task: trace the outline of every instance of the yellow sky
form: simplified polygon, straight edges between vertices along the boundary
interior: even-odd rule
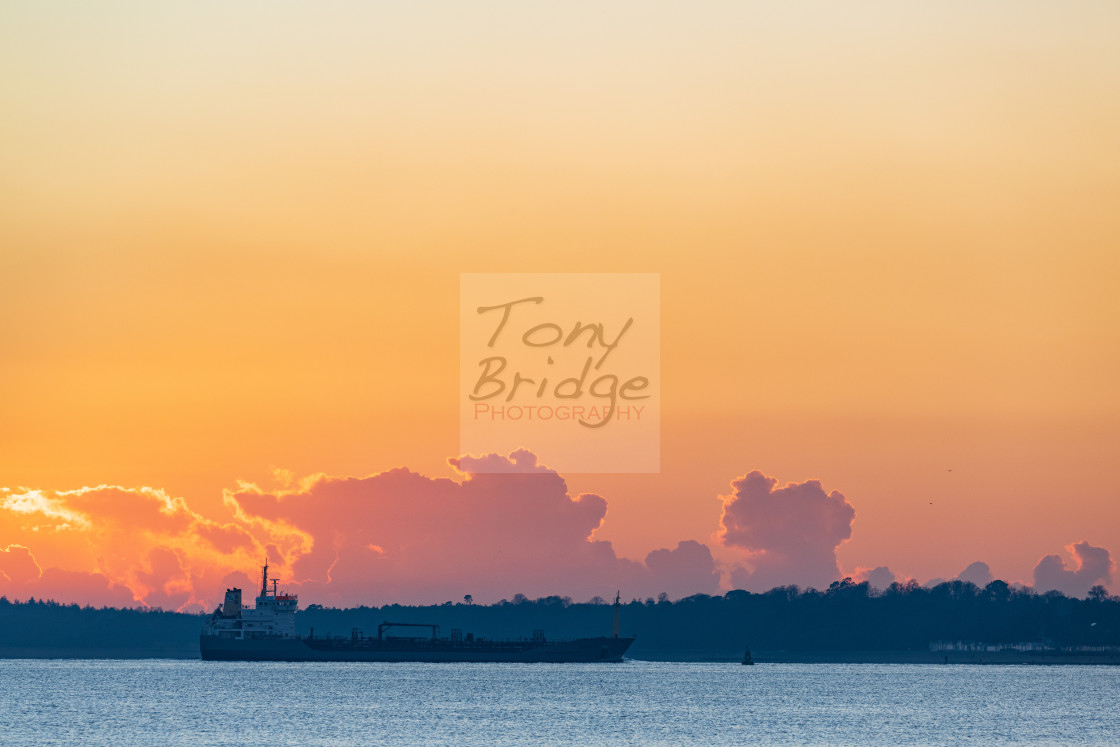
[[[761,4],[539,3],[427,4],[24,4],[0,8],[0,485],[66,489],[103,483],[158,486],[202,508],[219,506],[222,488],[280,467],[303,473],[364,474],[402,464],[440,475],[457,449],[458,281],[461,272],[649,272],[661,274],[662,475],[572,476],[570,487],[602,493],[610,507],[599,536],[634,558],[682,538],[710,539],[729,480],[756,468],[785,480],[820,479],[856,506],[854,537],[839,553],[845,567],[881,565],[921,578],[953,575],[974,559],[1024,581],[1037,558],[1082,538],[1120,553],[1120,497],[1110,465],[1120,446],[1120,293],[1120,47],[1120,8],[1113,3]]]

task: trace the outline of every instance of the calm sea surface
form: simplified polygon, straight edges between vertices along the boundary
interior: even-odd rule
[[[285,745],[342,744],[762,744],[1120,744],[1120,666],[955,666],[784,664],[741,665],[631,662],[619,665],[305,664],[255,664],[168,660],[0,660],[0,741],[1,745],[60,744],[163,745],[230,744]]]

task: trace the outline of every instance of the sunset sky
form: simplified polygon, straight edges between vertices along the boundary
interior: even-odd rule
[[[787,583],[814,585],[886,566],[897,580],[951,579],[978,560],[997,578],[1081,594],[1091,581],[1120,592],[1120,480],[1120,47],[1117,3],[496,3],[4,3],[0,17],[0,594],[86,602],[208,609],[268,552],[303,602],[357,603],[544,595],[675,595]],[[501,455],[518,474],[484,474],[459,448],[460,274],[465,273],[657,273],[660,278],[660,473],[556,474],[527,454]]]

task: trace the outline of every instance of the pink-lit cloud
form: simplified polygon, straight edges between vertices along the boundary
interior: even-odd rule
[[[1115,565],[1108,550],[1090,545],[1087,540],[1069,545],[1065,548],[1072,558],[1072,564],[1068,567],[1061,556],[1054,554],[1047,555],[1040,560],[1034,570],[1034,584],[1036,591],[1042,592],[1056,590],[1068,596],[1084,597],[1094,585],[1103,585],[1107,587],[1111,582],[1115,571]]]
[[[249,566],[263,554],[263,547],[243,528],[231,522],[216,522],[193,511],[182,498],[171,497],[163,491],[145,487],[98,486],[68,491],[0,491],[0,530],[7,536],[17,538],[41,569],[40,578],[20,583],[0,575],[0,592],[12,598],[35,596],[100,605],[143,605],[177,609],[204,609],[217,594],[221,578],[236,568]],[[17,547],[13,544],[8,551],[8,564]]]
[[[11,599],[22,600],[30,598],[60,600],[81,605],[122,607],[135,605],[136,601],[132,593],[127,587],[111,583],[103,574],[52,568],[42,569],[29,549],[20,545],[10,545],[0,550],[0,594]]]
[[[981,588],[985,587],[994,580],[988,564],[980,561],[976,561],[967,566],[958,576],[957,579],[963,581],[972,583]]]
[[[710,550],[706,545],[693,540],[678,542],[676,549],[661,549],[653,551],[646,556],[645,563],[650,575],[650,586],[668,594],[671,600],[699,593],[714,594],[719,590],[720,575]]]
[[[57,594],[61,600],[79,599],[95,604],[136,605],[189,610],[212,609],[228,585],[255,591],[258,565],[267,555],[274,575],[309,602],[333,605],[440,602],[470,594],[479,601],[495,601],[521,593],[531,596],[564,595],[580,600],[621,590],[628,596],[655,596],[663,591],[673,597],[718,592],[719,570],[707,546],[691,540],[649,553],[644,562],[618,557],[610,543],[593,538],[607,514],[607,501],[592,493],[570,496],[563,478],[524,450],[507,455],[464,456],[448,461],[457,473],[453,479],[430,477],[400,468],[361,478],[318,474],[299,480],[280,474],[280,488],[268,489],[245,483],[227,492],[220,516],[202,516],[181,499],[156,489],[104,486],[68,491],[0,490],[0,535],[13,542],[0,558],[0,592],[12,598]]]
[[[732,482],[733,494],[723,497],[720,538],[725,545],[743,552],[745,564],[731,570],[732,586],[758,591],[780,585],[795,584],[808,587],[825,588],[841,576],[835,550],[852,535],[851,524],[855,517],[855,510],[839,491],[825,492],[819,481],[813,480],[778,487],[778,480],[753,470]]]
[[[249,485],[226,496],[239,518],[273,533],[276,528],[297,528],[311,543],[293,547],[282,556],[301,592],[328,603],[428,602],[461,599],[466,593],[483,602],[522,593],[530,597],[557,594],[585,599],[623,589],[633,595],[716,590],[719,576],[707,547],[694,542],[680,543],[676,549],[655,551],[645,563],[618,557],[610,543],[592,538],[607,514],[605,499],[590,492],[571,497],[562,476],[543,466],[526,450],[506,456],[490,455],[448,460],[460,479],[432,478],[401,468],[362,478],[315,477],[294,490],[266,491]]]
[[[570,494],[564,478],[524,449],[508,455],[465,456],[450,460],[453,477],[430,477],[401,467],[361,478],[317,474],[299,480],[288,474],[274,488],[242,483],[227,492],[221,509],[205,517],[183,499],[149,487],[99,486],[66,491],[0,489],[0,592],[10,599],[47,598],[97,605],[137,605],[188,610],[212,610],[228,585],[255,592],[259,562],[267,555],[275,576],[307,603],[335,605],[444,602],[470,594],[481,603],[522,594],[532,597],[562,594],[578,601],[622,591],[627,598],[719,593],[721,573],[730,577],[730,587],[762,591],[781,585],[824,588],[842,576],[835,551],[851,536],[855,510],[839,491],[826,492],[817,480],[784,485],[756,471],[735,480],[723,503],[718,540],[738,559],[725,566],[714,559],[709,546],[688,538],[636,560],[618,556],[611,543],[595,536],[607,517],[607,500],[593,493]],[[1035,570],[1035,587],[1082,596],[1094,583],[1109,584],[1115,571],[1108,551],[1084,542],[1069,546],[1071,565],[1054,554],[1042,559]],[[854,578],[882,589],[898,578],[886,566],[853,570]],[[974,562],[960,576],[982,586],[991,576],[986,565]]]
[[[887,588],[898,579],[895,574],[886,566],[879,566],[874,568],[867,568],[859,567],[851,574],[854,581],[858,583],[868,582],[871,588],[882,590]]]

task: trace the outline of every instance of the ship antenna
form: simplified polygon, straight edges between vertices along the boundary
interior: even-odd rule
[[[614,608],[612,631],[611,638],[618,638],[620,633],[620,590],[616,594],[616,598],[613,606]]]

